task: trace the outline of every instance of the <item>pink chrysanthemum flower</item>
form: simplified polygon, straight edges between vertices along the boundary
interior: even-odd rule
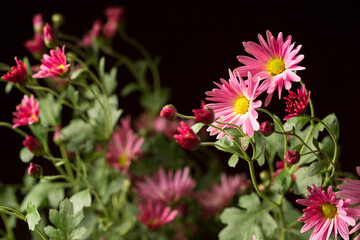
[[[170,205],[176,202],[181,198],[189,195],[190,191],[194,188],[196,184],[189,174],[189,167],[185,167],[184,169],[178,169],[175,173],[171,170],[166,173],[163,168],[159,168],[159,170],[150,177],[146,176],[144,182],[139,182],[135,183],[135,187],[133,188],[133,192],[139,197],[142,202],[147,201],[157,202],[161,202],[167,205]]]
[[[150,230],[154,231],[158,229],[162,226],[169,222],[173,221],[176,216],[178,215],[178,211],[176,210],[171,210],[170,206],[165,206],[162,204],[158,202],[157,203],[151,202],[148,202],[141,204],[138,206],[140,210],[140,214],[138,215],[138,219],[147,226]]]
[[[295,116],[297,116],[303,114],[306,110],[307,105],[308,105],[311,92],[309,90],[308,94],[305,89],[305,84],[303,84],[301,88],[302,89],[297,89],[297,93],[290,90],[288,91],[289,93],[288,97],[284,97],[285,100],[287,100],[286,105],[286,109],[285,111],[289,113],[283,120],[287,120]]]
[[[144,141],[144,137],[139,137],[131,128],[131,121],[130,117],[121,119],[121,125],[114,131],[109,143],[107,155],[106,154],[108,164],[114,168],[119,170],[124,173],[127,172],[132,160],[138,157],[142,154],[141,147]]]
[[[24,96],[21,103],[17,107],[16,105],[16,110],[17,111],[12,114],[16,117],[13,119],[13,128],[24,125],[31,125],[39,121],[39,103],[37,99],[32,94],[29,98],[26,94]]]
[[[41,61],[42,63],[40,67],[40,71],[32,76],[34,77],[32,78],[37,78],[54,77],[58,76],[59,77],[66,73],[68,69],[71,66],[67,62],[64,50],[65,50],[65,45],[63,45],[61,51],[59,47],[55,49],[50,50],[50,55],[45,54],[43,55],[43,59]]]
[[[271,99],[273,92],[278,88],[279,100],[281,97],[281,92],[284,85],[288,91],[291,87],[291,81],[299,82],[300,78],[294,71],[302,70],[306,68],[298,65],[303,59],[305,55],[297,55],[301,48],[299,44],[294,50],[295,43],[291,43],[292,37],[288,36],[284,43],[282,32],[279,33],[277,39],[272,35],[270,31],[266,31],[267,41],[259,34],[258,38],[261,45],[251,41],[243,42],[243,46],[245,47],[245,51],[254,56],[255,58],[248,57],[243,55],[237,56],[238,60],[246,66],[237,67],[234,72],[238,72],[242,76],[246,76],[249,71],[254,76],[255,76],[265,80],[260,88],[261,92],[265,91],[269,94],[267,100],[266,98],[265,106],[267,106]]]
[[[16,66],[12,66],[10,71],[9,71],[1,78],[9,82],[22,84],[26,82],[27,76],[27,71],[26,64],[21,61],[22,60],[17,60],[17,57],[15,57]]]
[[[37,33],[34,34],[33,39],[27,40],[24,45],[32,55],[36,58],[40,58],[42,53],[45,51],[45,44],[44,42],[41,34],[37,32]]]
[[[221,182],[218,184],[216,183],[212,185],[211,190],[198,193],[196,196],[206,215],[214,215],[219,213],[226,207],[230,204],[236,194],[241,194],[249,188],[249,183],[247,179],[245,174],[237,174],[234,176],[228,176],[225,174],[221,174]]]
[[[254,100],[259,94],[258,89],[259,85],[259,81],[253,78],[250,72],[248,73],[247,85],[241,77],[237,77],[229,70],[230,79],[229,82],[221,78],[222,85],[218,83],[215,83],[220,89],[214,89],[205,93],[210,97],[206,98],[206,99],[217,103],[206,104],[205,107],[213,110],[215,115],[215,119],[222,117],[222,122],[231,123],[241,127],[244,133],[252,138],[255,131],[259,130],[259,124],[257,120],[258,114],[255,109],[260,107],[262,103],[260,100],[256,101]],[[207,130],[212,135],[217,135],[217,139],[226,136],[224,132],[210,126]],[[229,125],[221,125],[222,129],[232,127]]]
[[[327,192],[321,187],[317,187],[313,184],[313,189],[308,186],[307,188],[310,193],[306,195],[307,199],[299,199],[295,201],[300,204],[308,207],[302,211],[306,213],[299,219],[299,222],[305,222],[305,225],[302,227],[301,232],[302,233],[314,228],[310,240],[328,240],[333,231],[335,239],[336,240],[338,232],[343,239],[349,240],[349,231],[348,227],[356,225],[354,217],[360,216],[360,210],[347,207],[351,204],[349,199],[344,200],[336,198],[336,194],[332,191],[332,187],[329,185]]]
[[[190,150],[194,150],[198,148],[200,145],[201,141],[199,136],[194,133],[192,129],[187,126],[185,122],[181,121],[180,123],[180,127],[177,128],[177,129],[180,134],[175,134],[174,137],[175,141],[180,144],[183,148]]]

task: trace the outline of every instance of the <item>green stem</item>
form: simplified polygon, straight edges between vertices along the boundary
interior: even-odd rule
[[[25,138],[27,137],[25,136],[29,135],[20,129],[18,128],[13,128],[11,124],[6,122],[0,122],[0,127],[6,127],[14,131]]]
[[[70,164],[66,150],[66,148],[64,144],[62,143],[60,144],[59,145],[60,153],[63,159],[65,159],[65,169],[67,174],[70,178],[73,183],[75,180],[75,178],[72,170],[70,166]]]
[[[100,192],[100,190],[103,184],[105,172],[107,161],[106,154],[107,156],[108,146],[108,141],[105,141],[104,144],[103,154],[103,158],[100,174],[99,182],[97,190]]]
[[[1,216],[1,217],[3,221],[3,223],[5,227],[7,235],[7,238],[10,240],[15,240],[15,236],[13,231],[12,229],[8,224],[8,220],[7,215],[2,213]]]

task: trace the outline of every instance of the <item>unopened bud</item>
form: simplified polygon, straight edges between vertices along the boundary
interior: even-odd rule
[[[205,105],[203,101],[202,102],[201,109],[194,109],[192,110],[195,116],[195,120],[198,122],[205,123],[203,124],[208,124],[212,123],[215,119],[214,113],[212,109],[208,108],[205,108],[204,105]]]
[[[35,138],[29,135],[28,134],[23,142],[23,145],[31,152],[36,156],[37,156],[41,155],[43,151],[43,147],[41,143]]]
[[[263,135],[266,136],[266,137],[271,135],[275,130],[274,124],[269,122],[270,121],[264,121],[260,126],[260,130]]]
[[[44,27],[43,28],[43,33],[44,41],[45,45],[49,48],[53,48],[55,45],[55,32],[49,23],[46,23]]]
[[[64,16],[60,13],[56,13],[51,16],[52,22],[54,26],[56,29],[62,25],[64,25],[62,24],[66,21],[65,20]]]
[[[28,169],[28,173],[31,177],[36,178],[41,178],[43,173],[43,170],[41,166],[37,164],[35,164],[31,162]]]
[[[171,104],[167,104],[169,105],[164,106],[160,112],[160,116],[168,120],[169,120],[173,121],[172,120],[176,119],[177,115],[177,111],[175,107]]]
[[[266,170],[264,170],[260,172],[260,179],[263,181],[268,180],[270,175],[269,176],[269,172]]]
[[[297,151],[293,150],[288,150],[285,154],[285,159],[287,163],[293,165],[293,164],[297,164],[298,163],[300,159],[300,155]]]

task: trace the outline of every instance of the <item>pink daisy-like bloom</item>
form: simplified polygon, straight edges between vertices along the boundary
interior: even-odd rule
[[[294,50],[295,43],[291,43],[292,37],[288,36],[284,43],[283,38],[283,34],[280,32],[277,37],[277,39],[272,35],[270,31],[266,31],[267,41],[259,34],[258,37],[260,44],[250,41],[242,43],[245,48],[245,51],[254,56],[255,58],[243,55],[237,56],[238,60],[245,65],[237,68],[234,70],[241,76],[246,76],[249,71],[252,75],[264,80],[264,81],[260,88],[261,92],[265,91],[269,94],[264,105],[267,106],[271,99],[273,92],[278,89],[279,100],[281,97],[281,92],[284,85],[288,91],[292,86],[291,82],[299,82],[301,78],[293,71],[296,71],[305,69],[304,67],[297,65],[303,60],[304,56],[303,54],[297,55],[301,49],[301,45],[298,45]]]
[[[112,167],[119,170],[123,173],[127,173],[130,166],[132,160],[140,156],[142,153],[141,147],[144,141],[144,137],[139,137],[131,128],[131,121],[130,117],[126,117],[121,120],[121,125],[115,129],[109,142],[108,151],[106,156],[108,164]]]
[[[1,77],[6,81],[11,82],[16,84],[17,83],[22,84],[26,82],[27,76],[27,71],[26,64],[21,61],[22,60],[17,60],[17,57],[15,57],[16,66],[12,66],[10,71],[9,71],[3,76]]]
[[[16,117],[13,119],[13,128],[24,125],[31,125],[39,121],[39,103],[37,99],[32,94],[29,98],[26,94],[24,96],[21,103],[17,107],[16,105],[16,110],[17,111],[12,114]]]
[[[40,78],[61,76],[66,73],[68,69],[71,66],[67,62],[64,50],[65,50],[65,45],[63,45],[61,51],[59,47],[55,49],[50,50],[50,55],[46,54],[43,55],[43,59],[41,61],[42,63],[40,67],[40,71],[32,76],[34,77],[32,78]]]
[[[196,184],[189,174],[189,167],[185,167],[184,169],[179,169],[174,173],[171,169],[166,173],[163,168],[159,168],[157,172],[154,173],[152,177],[146,176],[144,182],[136,182],[133,191],[140,199],[142,202],[147,201],[157,202],[161,202],[166,205],[170,205],[179,201],[183,196],[188,196],[191,191],[195,186]]]
[[[175,141],[180,144],[183,148],[190,150],[194,150],[198,148],[200,145],[201,141],[199,136],[194,133],[192,129],[187,126],[185,122],[181,121],[180,123],[180,127],[178,127],[178,132],[181,134],[175,134],[174,137]]]
[[[249,183],[247,179],[245,174],[237,174],[233,176],[227,176],[224,172],[221,176],[221,180],[220,184],[216,183],[212,185],[211,190],[198,193],[196,196],[206,215],[214,215],[219,213],[226,207],[230,204],[236,194],[241,194],[249,188]]]
[[[34,34],[33,39],[27,40],[24,45],[32,55],[36,58],[40,58],[42,53],[45,51],[45,44],[44,42],[41,34],[37,32],[37,33]]]
[[[360,203],[360,180],[352,179],[341,179],[344,183],[337,186],[337,188],[341,190],[342,191],[337,192],[335,196],[342,198],[346,198],[350,199],[352,205]],[[360,229],[360,223],[358,223],[350,232],[350,234],[354,233]],[[356,167],[357,174],[360,176],[360,166]],[[360,238],[360,234],[354,239],[355,240],[359,240]],[[354,208],[360,209],[359,205]]]
[[[223,79],[220,79],[222,85],[218,83],[214,83],[220,88],[216,88],[211,91],[205,92],[209,97],[205,99],[216,103],[205,104],[205,107],[213,110],[215,115],[215,119],[224,118],[220,121],[234,124],[241,127],[244,133],[250,137],[253,137],[255,131],[259,130],[259,124],[257,120],[258,114],[255,109],[260,107],[262,103],[260,100],[256,101],[254,100],[259,94],[258,89],[259,85],[259,81],[253,78],[250,71],[248,75],[247,84],[245,82],[240,76],[236,77],[229,69],[230,78],[229,82]],[[211,135],[217,135],[217,139],[226,136],[224,132],[212,127],[207,128]],[[220,128],[228,128],[233,126],[227,125],[221,125]],[[220,125],[213,123],[216,125]]]
[[[308,186],[307,188],[310,194],[306,195],[307,199],[299,199],[295,202],[308,207],[302,211],[306,213],[298,220],[305,223],[301,230],[301,233],[305,232],[313,228],[314,229],[309,240],[328,240],[333,231],[335,239],[336,240],[339,233],[342,238],[346,240],[349,240],[349,226],[353,226],[356,224],[354,217],[360,217],[360,210],[352,208],[348,208],[351,204],[349,199],[344,200],[342,199],[337,199],[336,195],[332,190],[331,186],[328,187],[327,192],[321,187],[317,187],[313,184],[313,189]]]
[[[289,113],[283,120],[287,120],[295,116],[297,116],[303,114],[306,110],[307,105],[308,105],[311,92],[309,90],[308,94],[305,89],[305,84],[303,84],[301,88],[302,89],[297,89],[297,93],[290,90],[287,92],[289,93],[288,97],[284,97],[285,100],[287,100],[286,105],[286,109],[285,111]]]
[[[154,231],[158,229],[169,222],[173,221],[176,216],[178,215],[178,211],[177,210],[173,210],[168,206],[164,206],[162,203],[158,202],[145,202],[147,203],[143,203],[138,206],[140,210],[140,214],[138,214],[138,219],[147,226],[150,230]]]

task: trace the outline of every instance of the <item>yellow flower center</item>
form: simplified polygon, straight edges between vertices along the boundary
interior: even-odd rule
[[[274,58],[268,63],[267,68],[267,69],[271,74],[273,76],[277,75],[281,73],[285,70],[285,64],[283,60],[278,58]]]
[[[65,66],[62,64],[61,63],[58,67],[58,68],[63,69],[65,69]]]
[[[246,113],[248,111],[249,105],[249,100],[245,97],[239,97],[236,101],[234,105],[236,113],[241,115]]]
[[[329,203],[325,203],[321,205],[322,213],[324,217],[332,219],[330,218],[333,218],[337,213],[337,209],[334,204]]]
[[[123,154],[125,155],[121,155],[118,160],[118,161],[121,166],[125,166],[127,162],[127,157],[128,159],[127,155]]]

